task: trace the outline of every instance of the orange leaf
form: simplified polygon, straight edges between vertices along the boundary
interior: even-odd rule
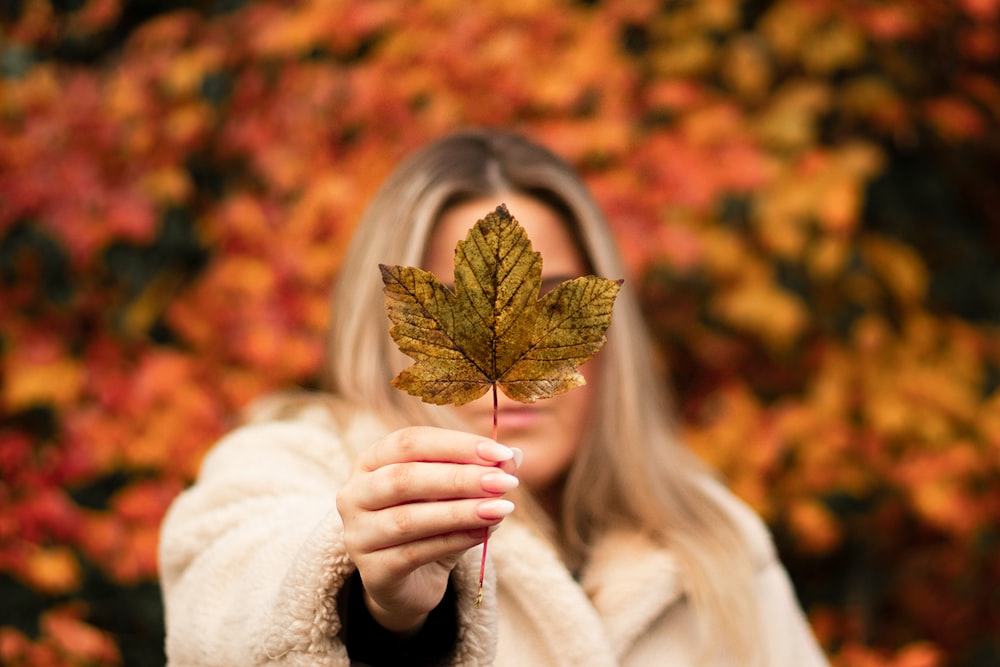
[[[37,547],[29,553],[21,575],[30,586],[48,595],[60,595],[76,590],[81,582],[81,572],[78,560],[71,549],[61,546],[47,547]]]
[[[938,647],[931,643],[921,641],[908,644],[901,649],[896,656],[894,667],[937,667],[944,664],[945,655]]]
[[[862,189],[863,184],[848,178],[841,178],[832,183],[822,192],[818,207],[818,215],[823,226],[826,230],[839,234],[850,232],[858,223],[863,194]]]
[[[932,125],[946,140],[957,141],[968,141],[982,136],[986,128],[986,124],[979,111],[964,100],[953,97],[946,97],[930,101],[925,106],[925,110]]]
[[[817,554],[827,553],[833,549],[839,544],[841,537],[837,520],[826,507],[816,500],[808,499],[794,502],[789,509],[789,521],[792,529],[798,539],[798,544],[802,546],[806,552]]]
[[[8,356],[5,381],[2,391],[2,403],[12,412],[34,405],[50,404],[56,406],[66,406],[72,404],[80,394],[85,378],[83,368],[78,361],[65,357],[58,357],[42,360],[27,359],[15,353]]]
[[[185,202],[190,196],[193,190],[193,186],[189,176],[185,171],[176,166],[167,166],[147,172],[141,182],[141,189],[155,201],[167,204],[180,204]]]
[[[961,5],[966,14],[980,21],[985,22],[996,20],[1000,13],[1000,0],[959,0]]]
[[[887,284],[892,294],[902,302],[908,304],[916,304],[925,297],[929,279],[926,268],[917,252],[909,246],[888,238],[869,236],[862,241],[862,252],[869,264]]]
[[[43,634],[51,639],[64,653],[88,664],[103,665],[120,665],[121,659],[117,646],[108,634],[77,618],[70,612],[58,609],[41,614],[40,627]]]
[[[894,41],[914,35],[918,29],[918,24],[913,8],[904,3],[887,3],[863,8],[859,7],[859,14],[867,35],[878,40]]]
[[[13,665],[24,664],[20,661],[27,655],[30,650],[31,643],[27,636],[15,628],[7,626],[0,626],[0,664],[9,665]]]

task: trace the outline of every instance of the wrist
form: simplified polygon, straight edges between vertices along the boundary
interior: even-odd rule
[[[364,590],[364,601],[370,615],[379,625],[403,638],[411,637],[417,634],[423,626],[428,617],[428,613],[410,614],[392,612],[379,605],[371,596],[368,591]]]

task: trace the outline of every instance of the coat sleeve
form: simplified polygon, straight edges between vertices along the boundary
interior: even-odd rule
[[[165,605],[168,661],[172,667],[208,667],[228,665],[348,666],[350,662],[340,636],[337,595],[356,569],[344,549],[342,524],[336,508],[336,492],[350,474],[352,453],[339,436],[324,427],[305,422],[272,422],[243,427],[225,438],[207,455],[196,483],[174,501],[162,525],[159,550],[161,583]],[[454,664],[480,664],[476,657],[489,650],[489,609],[470,611],[476,576],[469,557],[463,558],[455,573],[459,610],[459,643]]]
[[[803,612],[788,574],[777,553],[769,530],[760,517],[746,504],[714,481],[708,480],[707,490],[728,509],[743,533],[749,547],[756,572],[755,582],[759,615],[762,625],[760,632],[767,664],[776,667],[827,667],[829,663],[817,640]]]
[[[758,588],[760,592],[761,616],[766,625],[762,634],[766,639],[769,664],[786,667],[826,667],[828,662],[815,637],[801,609],[786,571],[776,558],[758,572]]]
[[[760,518],[751,508],[732,496],[731,508],[749,544],[755,563],[757,596],[760,620],[763,624],[761,635],[768,664],[777,667],[827,667],[828,661],[820,647],[802,609],[789,576],[776,551],[769,530]]]

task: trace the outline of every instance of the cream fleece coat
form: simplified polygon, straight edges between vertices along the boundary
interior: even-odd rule
[[[361,416],[342,432],[308,421],[279,421],[246,426],[225,437],[206,457],[197,483],[174,502],[162,526],[160,549],[161,581],[165,600],[168,662],[171,667],[221,667],[350,665],[345,648],[338,638],[337,593],[355,569],[343,548],[341,523],[334,496],[350,472],[354,455],[386,433],[375,419]],[[490,539],[485,603],[477,610],[473,603],[478,577],[479,549],[469,550],[453,574],[458,594],[459,637],[451,665],[466,667],[492,665],[516,667],[598,667],[693,666],[698,662],[697,630],[672,553],[632,534],[611,534],[598,543],[578,582],[549,545],[511,517]],[[760,637],[775,667],[805,667],[827,665],[798,606],[784,569],[776,560],[766,528],[752,512],[720,487],[718,493],[748,534],[760,564],[757,585],[762,616],[767,626]],[[738,658],[708,664],[739,665]]]

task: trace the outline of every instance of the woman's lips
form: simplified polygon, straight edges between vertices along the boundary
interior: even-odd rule
[[[523,406],[501,408],[498,412],[498,427],[501,431],[506,430],[517,430],[526,428],[535,425],[541,417],[543,413],[538,408]],[[490,416],[492,420],[492,413]]]

